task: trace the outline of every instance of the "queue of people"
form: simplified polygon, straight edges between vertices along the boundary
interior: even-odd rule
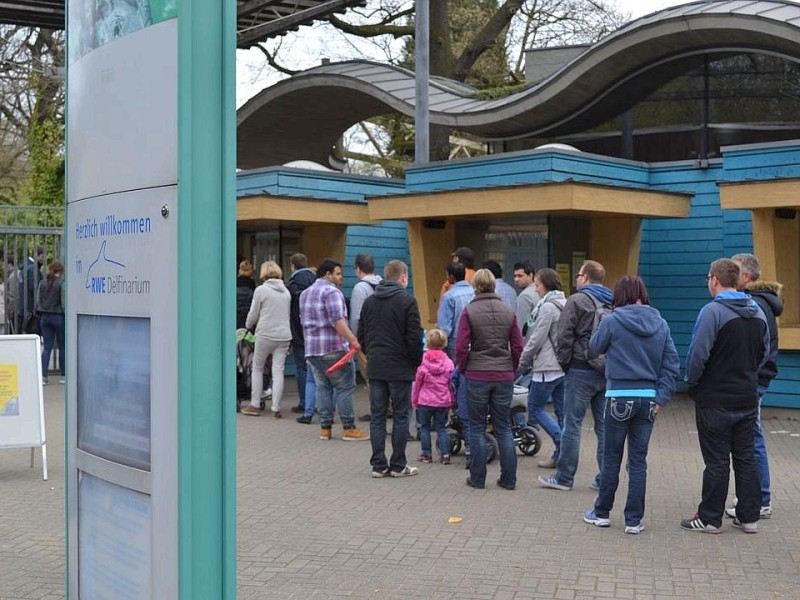
[[[651,302],[644,281],[634,274],[621,277],[611,289],[604,285],[605,269],[601,263],[586,259],[575,276],[576,292],[567,297],[559,274],[551,268],[534,269],[526,260],[514,265],[514,282],[521,293],[514,299],[499,282],[503,267],[491,260],[476,270],[472,250],[463,247],[454,251],[446,270],[436,328],[423,333],[416,301],[407,293],[408,267],[401,261],[387,261],[381,278],[373,275],[371,258],[360,255],[355,270],[372,277],[354,320],[341,291],[342,264],[326,258],[301,289],[290,292],[282,285],[280,270],[273,262],[261,268],[265,283],[256,290],[246,322],[269,341],[261,352],[286,353],[289,338],[305,370],[298,421],[308,425],[318,411],[321,440],[330,440],[334,413],[338,409],[343,440],[371,440],[371,476],[376,478],[418,475],[405,456],[413,407],[422,447],[417,462],[434,462],[431,432],[436,431],[440,464],[450,465],[450,441],[445,429],[449,409],[456,410],[464,422],[469,488],[486,488],[486,423],[489,416],[499,449],[500,475],[496,485],[506,490],[516,489],[517,464],[509,414],[515,383],[529,386],[527,424],[543,430],[552,442],[552,452],[537,465],[554,473],[537,478],[542,488],[571,491],[578,466],[583,419],[592,410],[598,471],[591,485],[598,493],[594,505],[585,512],[582,520],[599,527],[609,527],[626,443],[628,487],[624,511],[625,534],[638,534],[644,529],[648,445],[658,415],[674,393],[681,366],[668,324]],[[756,533],[758,519],[772,516],[769,470],[760,419],[760,401],[776,374],[777,334],[775,319],[782,311],[777,284],[759,282],[760,270],[755,255],[742,254],[712,262],[706,280],[711,300],[698,315],[687,357],[686,382],[696,408],[698,435],[706,469],[697,514],[679,523],[686,530],[719,534],[723,515],[745,533]],[[369,385],[370,434],[356,428],[353,401],[356,356],[360,356]],[[733,508],[724,508],[732,456],[738,498]],[[261,319],[292,322],[287,331],[267,337]],[[389,459],[385,452],[387,410],[394,413]],[[293,273],[309,271],[303,254],[292,257]],[[273,414],[280,411],[280,394],[273,393]],[[243,414],[258,414],[254,399]]]
[[[30,334],[39,335],[43,341],[41,358],[42,372],[42,385],[48,385],[51,359],[55,349],[60,383],[65,383],[66,371],[65,317],[65,300],[64,267],[60,260],[52,260],[47,266],[47,274],[43,275],[42,268],[46,260],[46,252],[44,246],[37,246],[18,269],[14,257],[6,258],[4,273],[5,283],[0,285],[0,333],[9,334]]]

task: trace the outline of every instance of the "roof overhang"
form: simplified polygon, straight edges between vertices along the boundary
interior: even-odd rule
[[[372,225],[376,224],[370,217],[367,204],[360,202],[337,201],[285,196],[258,195],[239,198],[236,203],[237,215],[237,226],[242,227],[254,226],[273,222],[307,224],[331,224],[352,225],[361,224]]]
[[[549,182],[539,184],[505,187],[444,191],[388,197],[369,197],[369,215],[373,220],[458,217],[471,218],[539,214],[553,214],[599,216],[620,216],[624,215],[654,218],[681,218],[689,216],[691,194],[646,190],[576,182]]]
[[[788,179],[751,181],[731,182],[720,182],[720,201],[722,209],[736,209],[795,208],[800,207],[800,179]]]
[[[366,0],[237,0],[237,48],[248,48],[266,39],[284,34],[301,26],[328,18],[331,14],[344,12],[347,8],[364,5]],[[65,0],[0,0],[0,23],[4,23],[61,30],[65,28],[66,21],[65,10]]]

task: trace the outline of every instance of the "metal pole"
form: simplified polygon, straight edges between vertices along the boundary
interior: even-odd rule
[[[429,72],[429,0],[416,0],[415,47],[415,164],[424,164],[429,162],[430,152],[430,131],[428,85]]]

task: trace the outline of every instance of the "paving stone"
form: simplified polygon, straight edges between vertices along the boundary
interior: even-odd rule
[[[706,600],[767,600],[797,598],[800,587],[800,530],[794,517],[800,504],[800,411],[764,408],[763,416],[772,469],[774,516],[759,523],[759,535],[744,535],[725,522],[720,536],[681,531],[678,521],[694,513],[701,491],[702,465],[690,399],[678,395],[659,415],[650,445],[646,529],[638,536],[625,535],[622,515],[627,479],[623,469],[610,529],[597,528],[582,521],[582,513],[592,505],[596,494],[588,487],[595,474],[593,433],[589,416],[583,431],[581,460],[572,492],[544,490],[534,480],[546,470],[536,468],[537,457],[518,457],[518,487],[512,494],[493,485],[500,466],[489,465],[486,491],[471,490],[465,486],[464,455],[454,456],[452,465],[416,464],[419,442],[409,442],[407,457],[421,472],[417,477],[375,480],[370,477],[370,443],[342,443],[340,426],[334,426],[334,440],[318,441],[318,426],[299,425],[292,419],[238,418],[238,544],[237,583],[239,599],[332,599],[509,600],[536,598],[661,600],[694,598]],[[41,481],[40,452],[36,451],[36,469],[29,468],[29,450],[2,450],[0,461],[0,600],[56,600],[65,598],[64,435],[64,400],[61,385],[44,388],[50,481]],[[363,387],[357,391],[357,415],[367,411],[367,399]],[[285,406],[296,404],[296,386],[288,379]],[[448,523],[450,516],[462,517],[460,524]]]

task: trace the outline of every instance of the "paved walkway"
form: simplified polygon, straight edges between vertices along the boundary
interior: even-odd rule
[[[518,489],[510,493],[493,485],[500,467],[490,464],[486,491],[466,488],[463,456],[455,458],[452,465],[420,465],[421,474],[414,478],[373,480],[369,476],[369,442],[319,441],[317,425],[299,425],[291,418],[239,417],[238,504],[238,586],[240,599],[313,599],[346,598],[463,600],[560,599],[717,599],[758,600],[800,597],[800,429],[800,412],[764,409],[773,472],[775,516],[760,523],[759,535],[746,535],[725,524],[722,536],[681,531],[678,520],[692,514],[699,498],[702,467],[690,400],[678,396],[659,416],[651,444],[646,530],[637,537],[623,534],[620,491],[609,530],[584,524],[580,516],[595,500],[588,486],[592,478],[593,434],[585,428],[583,450],[575,488],[570,493],[541,489],[535,482],[538,458],[519,457]],[[63,385],[45,387],[51,480],[42,482],[38,450],[36,469],[29,469],[29,450],[2,450],[0,460],[0,600],[52,600],[64,598],[64,518]],[[293,380],[288,381],[287,408],[296,400]],[[360,415],[367,405],[362,389],[357,400]],[[414,460],[420,445],[411,441],[408,454]],[[464,520],[456,525],[447,522],[452,515]],[[546,440],[541,456],[551,448]]]

